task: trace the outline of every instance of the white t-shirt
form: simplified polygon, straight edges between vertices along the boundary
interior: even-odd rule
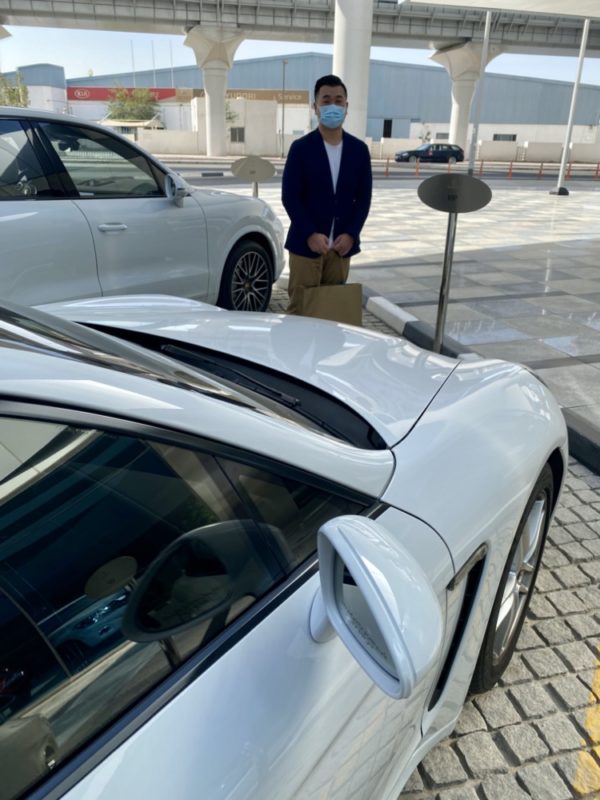
[[[329,162],[334,192],[336,191],[341,161],[343,140],[336,144],[331,144],[325,141],[324,142]],[[329,239],[329,246],[333,246],[334,219],[332,223]]]

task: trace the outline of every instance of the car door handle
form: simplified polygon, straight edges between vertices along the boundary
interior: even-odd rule
[[[127,225],[123,223],[104,223],[98,225],[98,229],[102,232],[118,232],[127,230]]]

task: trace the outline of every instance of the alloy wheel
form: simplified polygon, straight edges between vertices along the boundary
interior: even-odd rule
[[[506,578],[495,631],[493,647],[493,660],[496,664],[503,658],[508,648],[513,648],[515,633],[519,630],[521,620],[524,614],[533,585],[537,564],[541,555],[548,508],[547,495],[543,491],[532,505],[524,525],[509,569]]]
[[[244,311],[261,311],[265,309],[268,302],[272,279],[269,264],[262,253],[252,249],[242,254],[235,265],[232,276],[231,289],[232,305],[235,310]]]

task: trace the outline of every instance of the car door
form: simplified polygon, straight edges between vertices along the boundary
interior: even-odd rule
[[[63,166],[74,197],[74,203],[87,220],[96,250],[99,279],[103,295],[139,292],[173,294],[206,299],[209,282],[206,223],[202,209],[191,196],[184,197],[178,205],[166,196],[164,172],[141,152],[109,132],[70,123],[42,122],[40,127]]]
[[[0,290],[3,298],[26,304],[33,304],[86,296],[98,296],[101,292],[97,272],[94,245],[90,229],[82,212],[66,195],[62,185],[30,127],[16,117],[0,119],[0,240],[1,244],[0,277]]]
[[[9,716],[12,726],[34,716],[52,744],[52,758],[38,759],[37,773],[21,767],[29,751],[14,735],[0,736],[0,751],[16,759],[17,792],[33,789],[31,797],[60,796],[75,800],[178,797],[238,800],[292,800],[324,797],[341,800],[367,800],[382,796],[419,742],[421,712],[436,676],[428,673],[408,700],[393,700],[376,687],[335,635],[319,643],[310,636],[309,620],[319,585],[315,548],[316,531],[326,520],[346,514],[368,512],[371,499],[279,464],[207,442],[118,423],[108,429],[88,415],[78,415],[76,423],[69,423],[69,412],[23,410],[0,419],[0,595],[17,599],[46,659],[52,651],[52,675],[41,679]],[[413,519],[420,528],[403,532],[435,560],[444,548],[430,529]],[[20,668],[20,632],[1,643],[7,668]],[[379,519],[392,527],[399,512],[388,508]]]

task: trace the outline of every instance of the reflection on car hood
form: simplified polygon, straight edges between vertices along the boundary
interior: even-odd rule
[[[308,318],[272,314],[229,312],[196,301],[154,296],[130,296],[53,303],[39,308],[70,320],[108,328],[132,330],[200,346],[206,349],[239,357],[273,370],[296,377],[341,400],[366,419],[390,447],[405,437],[454,369],[458,361],[421,349],[402,338],[381,335],[365,329]]]

